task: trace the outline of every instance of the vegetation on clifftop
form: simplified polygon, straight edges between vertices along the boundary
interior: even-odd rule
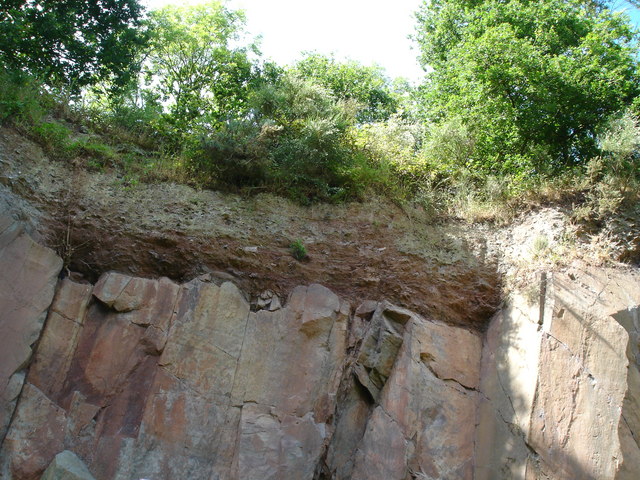
[[[382,69],[311,52],[288,67],[263,60],[257,42],[246,35],[244,14],[216,1],[194,7],[171,7],[146,13],[136,0],[107,0],[99,2],[14,0],[0,3],[0,121],[12,124],[42,144],[52,157],[99,170],[117,170],[130,182],[163,180],[182,181],[203,187],[245,192],[273,192],[301,202],[359,200],[375,192],[399,201],[416,201],[435,211],[471,212],[480,208],[497,216],[526,199],[559,196],[580,200],[576,215],[592,221],[622,209],[637,208],[640,177],[638,37],[626,14],[614,11],[612,2],[591,0],[426,0],[418,12],[415,37],[426,78],[416,87],[401,79],[389,79]]]

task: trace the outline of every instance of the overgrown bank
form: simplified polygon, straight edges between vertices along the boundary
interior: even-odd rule
[[[0,58],[4,65],[0,80],[0,119],[38,142],[52,158],[96,171],[116,171],[130,187],[141,182],[175,181],[200,187],[251,194],[272,192],[303,204],[360,200],[380,194],[396,202],[415,202],[435,215],[482,219],[505,219],[524,207],[553,201],[574,207],[574,218],[588,226],[589,233],[601,232],[609,217],[637,215],[640,131],[638,127],[636,33],[625,15],[614,11],[608,2],[562,1],[467,2],[460,0],[426,2],[419,12],[416,38],[427,74],[420,87],[386,77],[383,70],[309,52],[292,66],[278,66],[261,58],[257,44],[245,34],[243,13],[214,2],[195,8],[168,8],[146,14],[132,1],[114,3],[120,23],[105,25],[100,45],[106,48],[108,35],[118,24],[128,36],[126,64],[113,63],[86,54],[92,40],[63,47],[65,39],[87,28],[72,22],[56,32],[39,32],[31,3],[2,8],[2,28],[19,34],[0,43]],[[80,2],[66,1],[39,5],[45,17],[58,18],[69,12],[99,17]],[[54,70],[35,60],[43,55],[57,59],[64,54],[73,60],[73,68],[52,61]],[[19,36],[20,29],[47,36],[43,49]]]

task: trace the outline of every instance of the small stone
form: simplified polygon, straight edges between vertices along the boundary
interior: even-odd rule
[[[378,305],[378,302],[370,300],[366,300],[358,306],[355,312],[355,315],[366,319],[370,319],[372,314],[374,313]]]
[[[271,300],[271,302],[268,309],[270,310],[268,311],[274,311],[278,310],[282,308],[279,298],[275,295],[274,295]]]
[[[260,298],[265,300],[270,299],[273,297],[274,293],[270,290],[266,290],[260,294]]]
[[[41,477],[41,480],[95,480],[94,478],[86,466],[79,457],[69,450],[65,450],[57,455]]]

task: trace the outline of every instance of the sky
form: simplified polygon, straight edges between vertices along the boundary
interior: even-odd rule
[[[390,77],[403,77],[416,83],[425,75],[416,58],[418,53],[413,42],[407,37],[414,32],[414,15],[423,0],[227,0],[227,6],[234,10],[243,9],[247,17],[247,30],[251,36],[261,36],[261,50],[264,56],[282,65],[289,64],[301,57],[301,52],[314,51],[325,54],[335,54],[338,59],[349,59],[356,60],[365,65],[377,64],[382,66]],[[170,4],[186,5],[200,3],[207,0],[141,0],[150,10]],[[620,8],[627,8],[635,25],[640,24],[640,10],[631,7],[623,0],[615,2]]]
[[[383,66],[390,77],[403,77],[416,82],[424,75],[416,59],[418,54],[408,36],[413,33],[415,22],[413,16],[423,0],[229,0],[226,5],[233,10],[243,9],[247,17],[247,29],[252,36],[261,36],[261,50],[264,56],[280,64],[289,64],[301,57],[301,51],[315,51],[325,54],[334,53],[338,59],[354,59],[365,65],[377,64]],[[151,10],[171,3],[183,5],[200,3],[204,0],[183,0],[178,2],[169,0],[142,0]]]

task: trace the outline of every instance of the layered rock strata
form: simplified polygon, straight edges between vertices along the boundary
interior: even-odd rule
[[[38,246],[9,218],[0,227],[1,334],[0,383],[3,436],[0,451],[0,478],[10,480],[49,478],[62,470],[98,480],[125,479],[373,479],[633,479],[640,470],[640,317],[640,280],[636,272],[607,269],[575,268],[545,275],[535,284],[511,295],[483,333],[429,319],[385,301],[366,301],[354,308],[327,288],[317,284],[295,288],[285,302],[269,291],[249,300],[233,283],[206,275],[180,285],[166,278],[151,280],[108,271],[94,285],[56,279],[62,262],[50,251]]]

